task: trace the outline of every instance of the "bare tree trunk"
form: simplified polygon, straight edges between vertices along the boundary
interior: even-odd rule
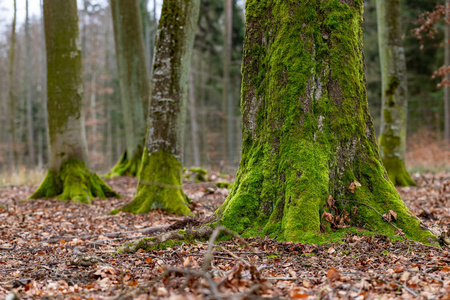
[[[42,84],[42,99],[43,97],[42,106],[45,127],[44,132],[45,139],[46,141],[45,145],[47,150],[46,154],[45,161],[49,161],[49,146],[50,144],[48,130],[48,123],[47,100],[47,74],[46,53],[45,36],[44,23],[44,19],[43,0],[41,0],[41,23],[42,29],[41,33],[42,43],[42,55],[41,60],[42,68],[43,72],[41,86]]]
[[[11,158],[10,160],[12,165],[13,170],[18,167],[18,156],[16,140],[15,119],[15,106],[14,83],[14,64],[15,56],[16,34],[16,14],[17,16],[16,0],[14,0],[14,13],[11,32],[11,37],[9,55],[9,109],[10,136],[11,150],[10,154]]]
[[[406,139],[407,123],[407,89],[406,66],[402,37],[400,0],[377,0],[377,8],[378,30],[380,61],[382,80],[382,100],[381,123],[380,135],[379,140],[381,158],[391,180],[395,185],[406,186],[415,185],[405,166]]]
[[[126,151],[122,156],[118,163],[113,167],[107,177],[119,176],[128,174],[136,177],[138,173],[145,141],[146,123],[150,90],[145,53],[144,38],[138,0],[129,1],[111,0],[111,7],[114,29],[115,46],[121,98],[125,129]]]
[[[191,66],[189,74],[189,107],[191,126],[191,140],[193,157],[193,161],[195,166],[200,166],[200,157],[198,133],[198,127],[197,112],[198,106],[196,105],[195,80],[195,76],[193,72],[193,65],[194,59],[192,59]]]
[[[27,94],[27,134],[29,161],[30,167],[34,167],[36,162],[34,144],[34,136],[33,119],[32,86],[32,82],[31,75],[32,71],[31,64],[30,42],[29,23],[29,11],[28,0],[26,0],[26,19],[25,23],[26,47],[26,56],[27,72],[26,76]]]
[[[44,15],[48,76],[47,81],[49,121],[48,125],[50,140],[50,160],[48,172],[43,182],[30,198],[47,198],[55,196],[63,200],[71,200],[78,202],[90,203],[94,197],[105,197],[118,196],[97,175],[89,170],[89,161],[84,122],[83,99],[82,64],[76,0],[44,0]]]
[[[445,138],[447,142],[450,142],[450,87],[447,85],[450,84],[450,73],[446,72],[445,79],[447,80],[447,84],[444,88],[444,98],[445,120]],[[445,37],[445,66],[448,67],[450,66],[450,0],[446,0],[446,14]]]
[[[232,107],[232,95],[230,96],[230,68],[231,62],[232,30],[232,10],[233,0],[224,0],[225,18],[224,50],[223,73],[223,95],[222,104],[223,119],[224,147],[223,145],[225,165],[230,165],[232,160],[232,142],[230,142],[232,138],[232,128],[230,128],[231,120],[229,120],[231,114],[232,116],[232,111],[230,111],[230,107]]]
[[[157,208],[161,208],[173,213],[186,215],[190,213],[182,187],[182,169],[185,120],[188,88],[189,70],[191,57],[198,19],[200,0],[164,0],[157,36],[154,69],[151,86],[152,87],[145,145],[139,177],[139,183],[136,195],[132,202],[121,208],[113,211],[114,214],[121,210],[136,213],[145,213]]]

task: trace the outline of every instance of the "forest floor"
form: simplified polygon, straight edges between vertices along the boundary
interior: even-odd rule
[[[386,299],[398,298],[437,299],[450,299],[450,250],[447,246],[441,249],[402,241],[392,242],[384,236],[368,237],[349,235],[343,243],[324,244],[319,246],[281,242],[269,239],[246,239],[248,246],[243,246],[241,241],[233,240],[217,243],[210,271],[206,273],[201,270],[208,242],[180,246],[147,253],[141,250],[132,254],[116,254],[117,248],[126,241],[144,236],[159,226],[165,229],[172,224],[183,224],[184,218],[169,215],[159,210],[143,215],[123,213],[113,216],[109,214],[110,210],[130,201],[135,191],[137,181],[133,178],[123,177],[107,181],[112,187],[124,196],[120,199],[95,200],[93,205],[76,204],[53,199],[24,201],[32,192],[36,186],[11,186],[0,189],[0,298],[15,294],[24,299],[256,299],[264,297],[275,299]],[[450,229],[450,173],[414,175],[421,187],[399,188],[399,192],[409,208],[429,226],[436,225],[446,230]],[[224,200],[229,191],[210,184],[185,184],[185,191],[192,200],[192,209],[196,216],[188,221],[191,225],[210,216]]]

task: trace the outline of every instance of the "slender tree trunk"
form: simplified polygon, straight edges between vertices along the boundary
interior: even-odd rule
[[[269,0],[265,1],[246,1],[246,28],[242,74],[243,145],[240,166],[231,193],[217,213],[220,223],[226,227],[245,236],[268,235],[283,240],[319,243],[343,237],[350,229],[333,230],[349,226],[360,227],[383,234],[396,235],[396,229],[384,220],[378,213],[385,214],[392,210],[396,216],[395,225],[403,230],[408,238],[427,242],[434,237],[430,232],[422,230],[419,225],[420,221],[411,214],[400,198],[394,186],[389,180],[380,158],[367,102],[362,50],[363,33],[362,29],[364,0],[320,0],[300,1]]]
[[[15,120],[15,101],[16,101],[14,93],[14,67],[15,57],[16,35],[16,17],[17,13],[16,4],[16,0],[14,0],[14,13],[11,31],[11,37],[9,53],[9,73],[8,71],[9,79],[9,122],[10,130],[11,152],[11,164],[14,171],[18,166],[18,155],[16,139]]]
[[[113,20],[117,63],[119,76],[120,92],[122,104],[122,109],[124,117],[126,144],[126,151],[108,176],[115,176],[128,174],[134,176],[138,175],[138,172],[141,161],[145,140],[146,120],[146,113],[148,109],[149,95],[150,91],[149,86],[149,80],[145,55],[145,49],[142,28],[141,15],[139,9],[139,4],[137,0],[127,1],[111,0],[111,7]]]
[[[161,208],[173,213],[186,215],[190,213],[185,196],[182,189],[182,151],[184,143],[183,139],[187,97],[190,60],[196,31],[200,4],[200,0],[164,0],[157,36],[154,69],[151,85],[152,89],[147,128],[146,141],[141,168],[140,179],[136,195],[133,201],[119,210],[137,213],[144,213],[157,208]],[[120,211],[116,210],[112,213]]]
[[[405,55],[402,40],[401,18],[400,7],[400,0],[377,0],[378,35],[379,43],[380,60],[382,77],[382,103],[380,141],[380,152],[383,163],[391,180],[395,185],[408,186],[415,184],[406,169],[405,164],[407,120],[407,84]]]
[[[82,69],[77,10],[77,0],[44,0],[44,11],[45,33],[47,56],[47,68],[48,72],[47,81],[48,101],[47,105],[49,116],[48,130],[50,139],[50,157],[49,168],[46,177],[40,186],[30,198],[45,198],[56,196],[63,200],[71,199],[76,202],[90,203],[94,197],[100,197],[117,196],[96,174],[89,171],[89,163],[84,122],[83,103]]]
[[[198,134],[198,128],[197,111],[198,107],[196,103],[195,82],[195,76],[193,72],[193,67],[192,69],[193,64],[191,64],[189,75],[189,109],[191,124],[191,142],[192,146],[193,162],[195,166],[200,167],[200,152]]]
[[[46,154],[45,161],[49,161],[49,150],[48,148],[50,144],[48,130],[46,124],[48,124],[47,101],[47,75],[46,52],[45,40],[44,19],[44,15],[43,4],[42,0],[41,1],[41,23],[42,29],[41,33],[42,43],[42,55],[41,59],[42,67],[43,72],[41,86],[42,84],[42,97],[43,99],[42,104],[42,108],[44,119],[45,128],[44,130],[46,143],[45,143],[47,150]]]
[[[444,88],[444,98],[445,120],[445,138],[447,142],[450,142],[450,86],[447,85],[450,84],[450,73],[446,72],[445,79],[447,80],[447,84]],[[445,66],[450,66],[450,0],[446,0],[446,14],[445,37]]]
[[[27,135],[28,145],[29,159],[30,167],[34,167],[36,163],[34,144],[34,135],[33,118],[32,87],[32,82],[31,75],[32,71],[31,64],[30,42],[29,23],[29,13],[28,0],[26,0],[26,19],[25,23],[26,47],[26,54],[27,72],[26,76],[27,88]]]
[[[222,107],[223,117],[224,148],[223,146],[225,164],[230,165],[233,159],[232,154],[232,130],[230,127],[231,122],[230,117],[232,115],[232,111],[230,111],[230,107],[232,107],[232,95],[230,96],[230,72],[232,44],[232,10],[233,0],[224,0],[225,16],[224,50],[223,71],[223,97],[222,101],[223,105]]]

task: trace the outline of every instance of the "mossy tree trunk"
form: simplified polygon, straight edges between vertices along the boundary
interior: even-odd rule
[[[185,215],[190,213],[182,187],[182,150],[187,97],[187,86],[191,56],[198,18],[200,0],[164,0],[157,35],[155,59],[151,84],[152,88],[147,127],[146,141],[139,178],[139,182],[136,195],[132,202],[120,209],[112,212],[127,211],[135,213],[145,213],[158,207],[172,213]]]
[[[246,0],[246,29],[242,72],[243,76],[242,90],[243,140],[241,160],[236,180],[230,194],[223,205],[217,212],[220,224],[244,236],[267,235],[283,240],[319,243],[331,239],[351,228],[334,232],[332,227],[344,217],[348,225],[362,227],[380,233],[395,234],[395,228],[383,220],[377,211],[383,214],[390,210],[397,213],[395,225],[403,230],[407,237],[428,242],[428,237],[434,237],[428,232],[420,229],[418,220],[409,211],[400,198],[394,186],[389,180],[380,158],[367,103],[362,50],[363,0],[332,0],[290,1],[276,0],[260,1]],[[326,205],[330,194],[336,199],[353,201],[336,201],[337,212]],[[348,187],[356,181],[362,185],[354,190]]]
[[[56,196],[63,200],[72,200],[78,202],[90,203],[93,197],[100,197],[117,196],[96,174],[89,171],[89,164],[85,131],[83,110],[81,54],[76,0],[44,0],[44,20],[48,75],[47,80],[47,98],[48,124],[50,155],[49,169],[45,178],[40,186],[30,198],[44,198]]]
[[[149,79],[147,69],[145,54],[145,49],[139,4],[138,0],[125,1],[119,0],[110,0],[113,20],[117,63],[119,76],[120,92],[124,119],[126,143],[126,151],[118,162],[107,176],[110,177],[128,174],[132,176],[136,176],[140,166],[145,139],[146,121],[146,113],[148,109],[149,95]]]
[[[405,56],[402,39],[400,0],[376,0],[377,8],[378,32],[380,59],[382,78],[382,104],[380,140],[380,152],[383,163],[391,180],[395,185],[406,186],[416,185],[405,168],[405,162],[407,117],[407,85]]]

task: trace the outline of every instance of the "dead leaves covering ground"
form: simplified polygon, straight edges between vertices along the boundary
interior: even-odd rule
[[[13,290],[24,299],[219,299],[258,299],[262,297],[301,299],[390,299],[395,298],[450,299],[450,256],[448,248],[439,249],[403,242],[391,242],[385,237],[361,237],[349,235],[344,243],[336,243],[317,246],[292,243],[281,243],[268,239],[246,239],[250,247],[242,247],[242,243],[236,240],[221,242],[216,246],[209,272],[202,272],[203,260],[208,247],[207,243],[180,246],[150,253],[116,254],[115,250],[124,242],[132,238],[154,234],[159,230],[166,230],[167,226],[183,219],[158,211],[143,215],[121,214],[114,216],[108,214],[111,209],[129,201],[135,192],[136,180],[131,178],[118,178],[107,182],[123,195],[123,199],[97,200],[90,206],[52,200],[22,201],[34,190],[30,187],[20,186],[0,189],[0,247],[5,248],[0,251],[0,297],[4,298]],[[450,225],[450,174],[429,175],[414,175],[421,187],[403,188],[399,190],[409,208],[429,226],[437,225],[447,230]],[[207,218],[224,200],[229,191],[206,184],[185,185],[185,190],[193,201],[193,210],[197,217],[190,223]],[[6,249],[15,246],[11,251]]]

